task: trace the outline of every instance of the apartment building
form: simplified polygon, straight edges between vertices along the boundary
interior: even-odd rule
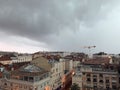
[[[4,65],[8,65],[12,64],[17,63],[29,62],[32,61],[32,55],[28,54],[14,54],[16,55],[12,54],[7,54],[9,55],[4,55],[0,57],[0,63]]]
[[[12,62],[13,63],[17,63],[28,62],[32,61],[32,55],[30,54],[16,54],[18,55],[11,56]]]
[[[79,66],[80,64],[79,62],[79,65],[75,68],[74,69],[74,73],[72,79],[72,84],[76,83],[80,88],[80,90],[84,90],[82,88],[82,72],[80,71],[81,67]]]
[[[62,80],[61,80],[64,74],[65,66],[65,62],[62,60],[57,61],[55,60],[49,60],[49,63],[52,64],[51,72],[52,74],[51,73],[51,78],[52,86],[50,86],[54,89],[52,90],[59,90],[61,88],[62,84]]]
[[[62,60],[47,59],[42,57],[40,57],[33,59],[33,61],[31,63],[43,68],[48,71],[50,71],[51,75],[50,77],[51,85],[52,90],[56,90],[61,88],[62,84],[62,78],[64,74],[65,67],[65,63],[64,60],[60,59]]]
[[[71,85],[72,81],[72,62],[74,61],[67,59],[69,60],[63,59],[59,59],[55,60],[55,58],[49,58],[49,59],[42,57],[39,57],[35,58],[29,63],[25,65],[24,65],[20,68],[18,68],[16,69],[17,62],[16,64],[15,62],[12,66],[16,67],[12,71],[7,71],[3,72],[4,77],[2,79],[0,84],[2,88],[8,90],[8,88],[12,90],[45,90],[60,90],[61,88],[65,88],[61,90],[66,90],[66,87]],[[62,81],[65,76],[65,82]],[[48,74],[48,76],[44,76],[47,74]],[[39,79],[42,77],[44,79]]]
[[[42,68],[36,66],[32,64],[29,64],[27,65],[22,66],[20,69],[14,71],[8,72],[4,72],[4,76],[1,80],[2,83],[0,85],[1,89],[6,90],[47,90],[47,89],[50,90],[50,87],[49,89],[47,88],[51,86],[49,85],[50,83],[50,72],[47,71]]]
[[[66,57],[61,60],[63,60],[65,64],[64,73],[62,79],[62,89],[60,90],[69,90],[71,85],[72,85],[72,77],[74,72],[73,67],[73,61],[71,57]]]
[[[118,69],[119,65],[117,64],[113,64],[111,63],[111,59],[109,58],[102,58],[104,57],[97,59],[92,59],[87,61],[83,63],[78,67],[80,67],[80,71],[82,74],[82,90],[101,90],[99,89],[104,90],[119,90],[119,86],[120,82]]]
[[[4,65],[12,64],[12,60],[10,56],[11,55],[4,55],[0,57],[0,63]]]

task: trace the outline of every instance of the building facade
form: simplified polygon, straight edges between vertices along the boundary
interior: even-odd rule
[[[30,64],[23,66],[18,70],[13,71],[8,73],[4,73],[4,75],[2,79],[1,80],[2,84],[1,82],[1,89],[6,90],[45,90],[46,87],[50,86],[50,73],[47,71],[41,68],[31,64]]]
[[[87,61],[84,63],[80,65],[80,70],[82,74],[82,90],[119,90],[119,85],[120,83],[119,78],[118,65],[114,64],[111,64],[109,59],[103,60],[102,58],[99,62],[99,60],[97,61],[93,60]]]

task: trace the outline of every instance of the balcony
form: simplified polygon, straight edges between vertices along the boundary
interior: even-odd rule
[[[91,88],[92,90],[93,86],[91,85],[84,85],[83,87],[87,88]]]
[[[112,80],[113,84],[114,82],[117,83],[117,80]]]
[[[105,69],[101,70],[93,70],[93,72],[98,72],[102,74],[104,73],[113,74],[118,74],[118,71],[114,70],[108,70],[110,69],[104,70]]]
[[[93,83],[97,83],[97,79],[95,77],[93,80]]]
[[[112,85],[117,85],[117,82],[112,82]]]

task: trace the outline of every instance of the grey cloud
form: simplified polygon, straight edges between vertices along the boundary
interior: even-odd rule
[[[50,0],[52,1],[46,0],[5,0],[1,0],[0,3],[0,27],[7,31],[8,32],[14,34],[14,33],[20,35],[21,37],[21,35],[29,37],[37,38],[45,35],[46,37],[46,34],[60,32],[58,31],[64,29],[64,27],[74,27],[74,24],[76,19],[82,21],[88,20],[91,19],[93,20],[95,18],[101,7],[101,5],[105,5],[104,4],[107,0],[104,2],[100,0],[83,0],[85,1],[81,0]]]
[[[35,40],[40,42],[51,43],[55,45],[54,40],[58,41],[57,40],[58,36],[65,31],[67,27],[68,28],[74,33],[74,31],[78,32],[77,29],[79,29],[79,24],[82,23],[87,27],[94,25],[97,21],[104,18],[107,12],[107,10],[110,10],[119,0],[113,1],[115,0],[0,0],[0,29],[1,31],[11,35],[17,35],[23,37],[24,37]]]

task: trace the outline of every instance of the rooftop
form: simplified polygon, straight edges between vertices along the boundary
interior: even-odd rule
[[[100,58],[90,59],[84,62],[83,64],[99,64],[97,65],[102,64],[109,64],[110,60],[110,58],[106,57],[102,58]]]
[[[41,72],[43,69],[32,64],[27,64],[29,65],[26,65],[20,68],[19,70],[25,72]]]
[[[28,64],[28,65],[23,66],[19,69],[11,72],[12,74],[12,75],[25,76],[38,76],[42,74],[49,72],[39,67],[32,64]]]
[[[0,57],[0,61],[2,61],[11,60],[11,56],[9,55],[2,55],[4,56]]]

